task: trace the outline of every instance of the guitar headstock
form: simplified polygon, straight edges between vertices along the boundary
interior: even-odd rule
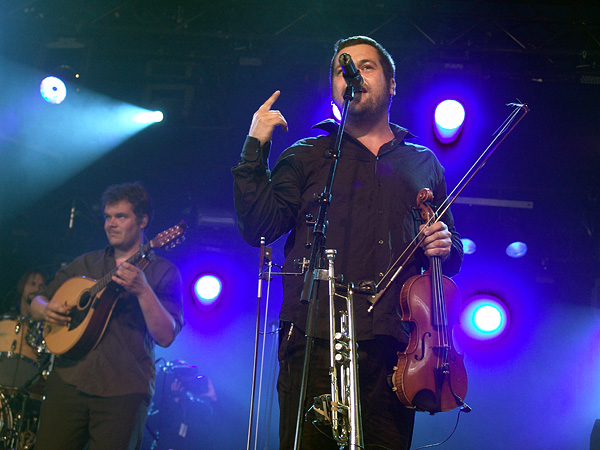
[[[177,225],[170,228],[156,235],[149,243],[151,248],[160,248],[164,247],[171,248],[180,243],[184,240],[184,235],[187,228],[187,224],[183,219]]]

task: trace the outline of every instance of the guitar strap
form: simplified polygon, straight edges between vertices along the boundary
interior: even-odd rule
[[[137,263],[137,265],[143,272],[147,267],[151,261],[154,256],[154,252],[150,250],[150,252],[143,254],[143,258]]]
[[[142,260],[141,259],[137,265],[143,272],[147,266],[148,266],[150,262],[148,258],[146,257],[145,256]]]

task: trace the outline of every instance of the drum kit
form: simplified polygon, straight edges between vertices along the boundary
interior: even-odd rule
[[[49,372],[53,358],[46,350],[43,339],[41,322],[35,322],[26,317],[10,315],[0,316],[0,450],[25,450],[33,448],[41,404],[43,399],[44,382]]]
[[[46,348],[43,337],[43,324],[28,317],[12,315],[0,316],[0,450],[28,450],[34,448],[40,410],[44,395],[44,383],[52,368],[54,357]],[[186,450],[195,448],[195,423],[204,422],[207,426],[213,416],[213,406],[216,401],[216,394],[210,380],[198,373],[198,368],[179,360],[168,362],[158,360],[157,365],[156,395],[150,406],[146,428],[149,439],[145,439],[143,449],[160,450],[174,448]]]

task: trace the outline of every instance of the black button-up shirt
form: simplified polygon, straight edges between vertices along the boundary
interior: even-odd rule
[[[381,147],[377,156],[348,134],[344,135],[333,185],[326,232],[326,248],[336,249],[335,275],[343,274],[345,280],[356,285],[365,281],[379,282],[390,266],[408,246],[418,231],[414,209],[418,192],[426,187],[434,191],[434,205],[440,205],[447,196],[443,168],[433,153],[425,147],[406,142],[407,130],[390,123],[395,138]],[[329,120],[316,125],[330,134],[301,140],[283,152],[271,173],[267,163],[270,142],[260,148],[257,138],[247,137],[238,166],[234,168],[234,197],[240,233],[249,244],[258,246],[263,235],[269,243],[290,232],[284,247],[285,259],[284,272],[298,272],[295,262],[311,256],[305,244],[312,241],[312,226],[306,224],[306,215],[318,216],[319,205],[315,200],[315,194],[323,193],[331,160],[328,150],[333,148],[338,124]],[[371,339],[378,335],[392,335],[402,342],[407,340],[407,326],[400,321],[399,297],[402,284],[409,276],[418,274],[427,261],[420,249],[371,313],[367,313],[370,296],[366,294],[355,294],[355,311],[357,340]],[[301,329],[305,329],[308,306],[300,301],[304,276],[286,276],[283,281],[284,295],[280,318],[294,323]],[[457,274],[462,260],[462,245],[449,210],[442,218],[452,233],[452,249],[450,257],[442,265],[447,276]],[[317,337],[327,338],[328,334],[327,285],[321,282]]]

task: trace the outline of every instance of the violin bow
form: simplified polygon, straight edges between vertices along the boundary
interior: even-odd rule
[[[426,224],[428,226],[440,220],[456,199],[485,164],[500,145],[514,129],[530,110],[526,104],[520,103],[510,103],[506,105],[514,108],[498,129],[493,134],[494,138],[465,174],[439,207],[434,216],[430,217]],[[376,294],[372,295],[371,304],[367,311],[370,313],[393,282],[413,255],[425,237],[421,229],[381,278],[379,282],[375,284],[375,288]],[[391,272],[393,273],[385,285],[380,289],[379,287]],[[405,257],[406,253],[410,250],[410,253]]]

